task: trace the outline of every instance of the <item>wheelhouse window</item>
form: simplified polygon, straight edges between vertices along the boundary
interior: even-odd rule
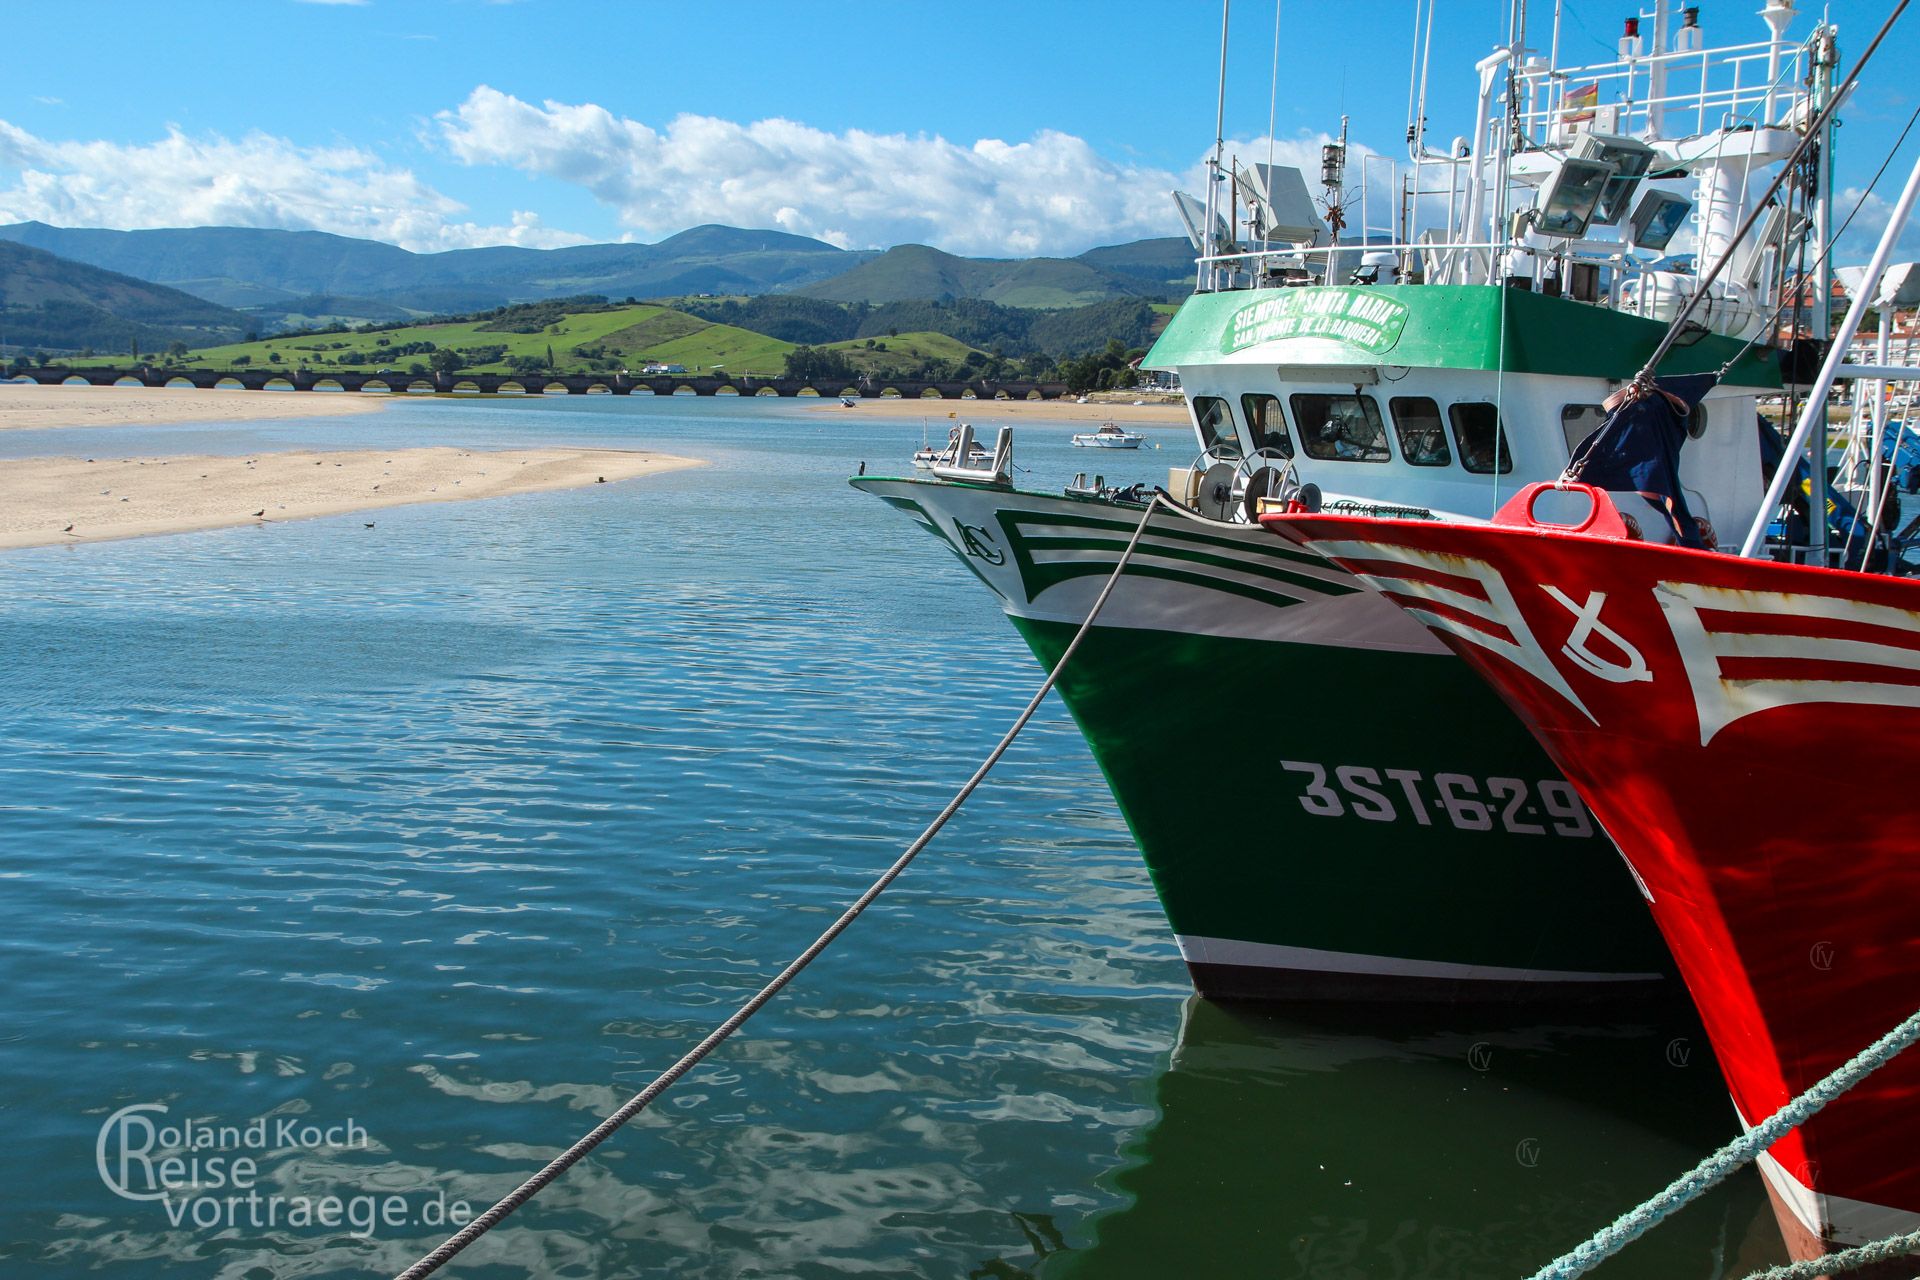
[[[1449,409],[1455,442],[1458,448],[1463,467],[1469,472],[1478,474],[1507,473],[1512,470],[1512,459],[1496,407],[1489,402],[1453,404]]]
[[[1228,403],[1220,397],[1196,396],[1192,402],[1203,450],[1217,458],[1236,459],[1242,455],[1242,447],[1237,435]]]
[[[1250,393],[1242,396],[1243,413],[1256,451],[1264,449],[1276,451],[1282,458],[1293,458],[1294,447],[1286,426],[1280,400],[1274,395]]]
[[[1606,418],[1606,411],[1600,404],[1568,404],[1561,409],[1561,423],[1570,458],[1584,440],[1602,425]]]
[[[1293,416],[1305,453],[1316,459],[1374,462],[1387,462],[1390,457],[1385,426],[1377,404],[1370,395],[1299,393],[1290,397]]]
[[[1412,466],[1448,466],[1452,460],[1445,425],[1437,403],[1429,397],[1393,397],[1389,403],[1401,455]]]

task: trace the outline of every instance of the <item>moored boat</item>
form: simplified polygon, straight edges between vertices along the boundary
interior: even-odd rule
[[[1412,187],[1455,192],[1443,222],[1418,200],[1404,201],[1393,243],[1343,247],[1295,169],[1214,165],[1232,208],[1185,198],[1180,206],[1201,257],[1198,284],[1141,365],[1177,373],[1194,422],[1195,455],[1154,510],[1074,485],[1064,494],[1027,493],[986,475],[944,484],[866,476],[854,483],[908,511],[989,587],[1043,663],[1055,660],[1143,517],[1145,543],[1059,685],[1139,842],[1201,992],[1287,999],[1455,1000],[1643,989],[1666,967],[1630,875],[1511,713],[1478,694],[1421,629],[1394,623],[1349,574],[1277,553],[1250,525],[1266,506],[1310,496],[1331,510],[1355,503],[1485,521],[1521,485],[1558,476],[1615,391],[1660,344],[1677,300],[1706,288],[1658,264],[1681,217],[1696,212],[1706,252],[1729,241],[1747,176],[1776,169],[1797,144],[1801,73],[1826,92],[1830,39],[1786,43],[1790,7],[1773,7],[1769,44],[1701,51],[1663,92],[1611,107],[1602,134],[1583,105],[1583,83],[1647,86],[1643,49],[1601,67],[1544,68],[1511,47],[1482,67],[1476,146],[1435,154],[1415,137]],[[1681,446],[1699,477],[1695,508],[1728,527],[1752,516],[1762,459],[1756,398],[1781,386],[1771,310],[1810,220],[1794,217],[1709,296],[1708,321],[1660,365],[1661,373],[1716,376]],[[1336,207],[1345,186],[1345,150],[1330,144],[1322,179]],[[1758,55],[1776,60],[1774,84],[1740,87],[1739,68]],[[1501,120],[1501,69],[1515,79]],[[1253,786],[1261,804],[1222,800]],[[1678,12],[1663,3],[1658,39]],[[1631,513],[1657,529],[1658,511]]]
[[[1141,433],[1127,431],[1112,422],[1106,422],[1092,433],[1075,433],[1070,440],[1075,447],[1090,447],[1116,449],[1138,449],[1146,437]]]
[[[1741,1121],[1750,1128],[1773,1116],[1914,1015],[1920,1000],[1920,856],[1909,764],[1920,750],[1920,583],[1907,579],[1878,504],[1846,515],[1847,539],[1830,544],[1815,479],[1825,470],[1828,396],[1920,190],[1917,161],[1785,446],[1764,474],[1746,478],[1765,491],[1738,541],[1723,541],[1688,508],[1689,481],[1671,441],[1685,431],[1689,399],[1643,371],[1609,403],[1610,416],[1559,481],[1523,488],[1491,522],[1312,512],[1299,502],[1261,518],[1286,541],[1323,553],[1431,630],[1505,698],[1585,799],[1634,867],[1715,1047]],[[1905,1237],[1920,1231],[1920,1053],[1885,1058],[1759,1156],[1788,1248],[1800,1259]],[[1657,539],[1617,506],[1623,490],[1661,511],[1667,527]],[[1852,376],[1915,385],[1920,367],[1851,365]],[[1883,472],[1892,442],[1876,429],[1862,461],[1871,476]],[[1689,316],[1682,309],[1663,348],[1677,340]]]
[[[1609,534],[1511,524],[1488,525],[1300,514],[1268,517],[1285,536],[1318,549],[1429,626],[1509,701],[1632,863],[1710,1034],[1743,1123],[1763,1120],[1913,1012],[1920,999],[1920,871],[1910,773],[1920,749],[1920,582],[1629,540],[1618,520]],[[1799,1257],[1920,1228],[1920,1055],[1905,1054],[1847,1093],[1761,1158],[1789,1245]],[[1832,793],[1812,797],[1808,787],[1831,772]]]

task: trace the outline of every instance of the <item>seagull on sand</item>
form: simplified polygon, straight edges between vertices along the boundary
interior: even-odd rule
[[[252,513],[255,518],[264,517],[265,513],[265,509],[264,508],[254,513]]]
[[[75,525],[71,523],[62,531],[70,534],[74,532]]]

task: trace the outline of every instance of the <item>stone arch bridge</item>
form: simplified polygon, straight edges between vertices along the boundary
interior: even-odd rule
[[[219,388],[494,395],[595,394],[672,396],[676,394],[846,398],[871,399],[895,396],[908,399],[1056,399],[1068,394],[1065,383],[985,380],[951,381],[863,378],[854,381],[737,375],[697,376],[643,376],[627,374],[557,375],[332,372],[303,369],[250,368],[226,370],[179,369],[146,366],[133,370],[78,370],[54,367],[26,370],[15,376],[48,386],[68,383]]]

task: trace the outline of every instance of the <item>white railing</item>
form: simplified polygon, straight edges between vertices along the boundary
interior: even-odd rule
[[[1526,87],[1526,103],[1519,116],[1524,129],[1541,141],[1570,138],[1569,123],[1595,123],[1604,115],[1613,115],[1611,127],[1600,132],[1643,135],[1653,128],[1656,116],[1667,116],[1654,135],[1707,134],[1745,117],[1748,123],[1774,124],[1775,103],[1798,101],[1794,87],[1805,77],[1806,48],[1799,46],[1780,47],[1765,41],[1713,49],[1658,53],[1587,66],[1518,72]],[[1670,115],[1674,112],[1692,112],[1692,129],[1676,130]],[[1656,96],[1652,91],[1656,69],[1667,73],[1667,91]],[[1568,90],[1584,91],[1592,87],[1593,101],[1568,101]],[[1676,89],[1672,82],[1676,72],[1693,84]],[[1569,122],[1569,115],[1593,112],[1586,122]]]

